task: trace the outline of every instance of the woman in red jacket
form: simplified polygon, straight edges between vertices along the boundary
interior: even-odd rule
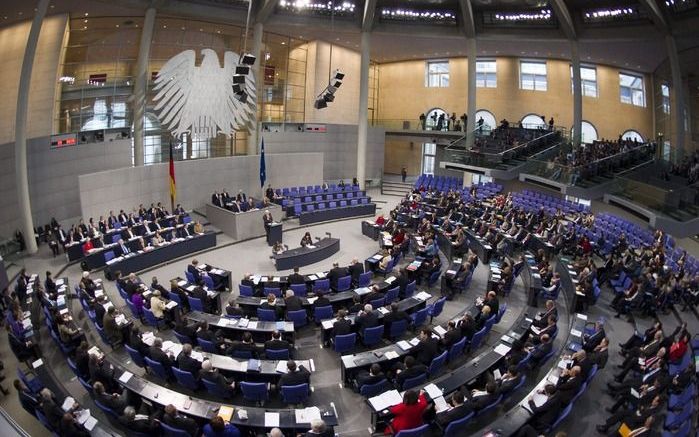
[[[676,364],[680,362],[684,356],[688,349],[688,344],[690,340],[690,336],[686,331],[680,335],[679,339],[674,342],[670,347],[669,355],[668,359],[669,363]]]
[[[390,408],[390,412],[395,416],[388,428],[386,428],[385,435],[396,434],[401,431],[418,427],[423,424],[423,413],[427,406],[427,400],[423,391],[418,392],[414,390],[407,390],[404,395],[402,403]]]

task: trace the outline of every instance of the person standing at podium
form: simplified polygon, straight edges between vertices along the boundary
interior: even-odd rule
[[[266,234],[267,237],[269,237],[270,228],[274,220],[270,211],[269,210],[265,210],[263,217],[263,221]]]

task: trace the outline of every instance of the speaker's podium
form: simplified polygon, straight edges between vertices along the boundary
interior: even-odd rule
[[[269,246],[273,246],[276,242],[282,242],[282,222],[272,222],[269,226],[269,231],[267,235],[267,242]]]

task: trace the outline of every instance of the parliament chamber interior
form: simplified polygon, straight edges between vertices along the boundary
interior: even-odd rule
[[[699,437],[699,0],[3,0],[0,4],[0,302],[6,334],[0,335],[0,428],[3,436],[347,437],[520,436]]]

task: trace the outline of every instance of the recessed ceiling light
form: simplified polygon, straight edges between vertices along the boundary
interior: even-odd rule
[[[165,29],[167,28],[167,25],[165,25],[161,26]]]
[[[51,4],[50,7],[51,8],[53,9],[55,6],[56,5]]]
[[[203,28],[200,28],[199,31],[202,32],[203,32]]]
[[[219,30],[217,30],[216,33],[219,34],[222,32]]]
[[[120,25],[118,24],[114,25],[117,27],[115,28],[119,28]]]
[[[87,23],[88,21],[88,19],[86,19],[85,18],[84,23]]]
[[[285,45],[287,43],[283,41],[282,40],[281,45]]]
[[[85,11],[84,16],[88,16],[89,14],[90,13],[86,12]]]
[[[17,13],[19,14],[18,15],[22,16],[23,14],[23,12],[21,11]]]

